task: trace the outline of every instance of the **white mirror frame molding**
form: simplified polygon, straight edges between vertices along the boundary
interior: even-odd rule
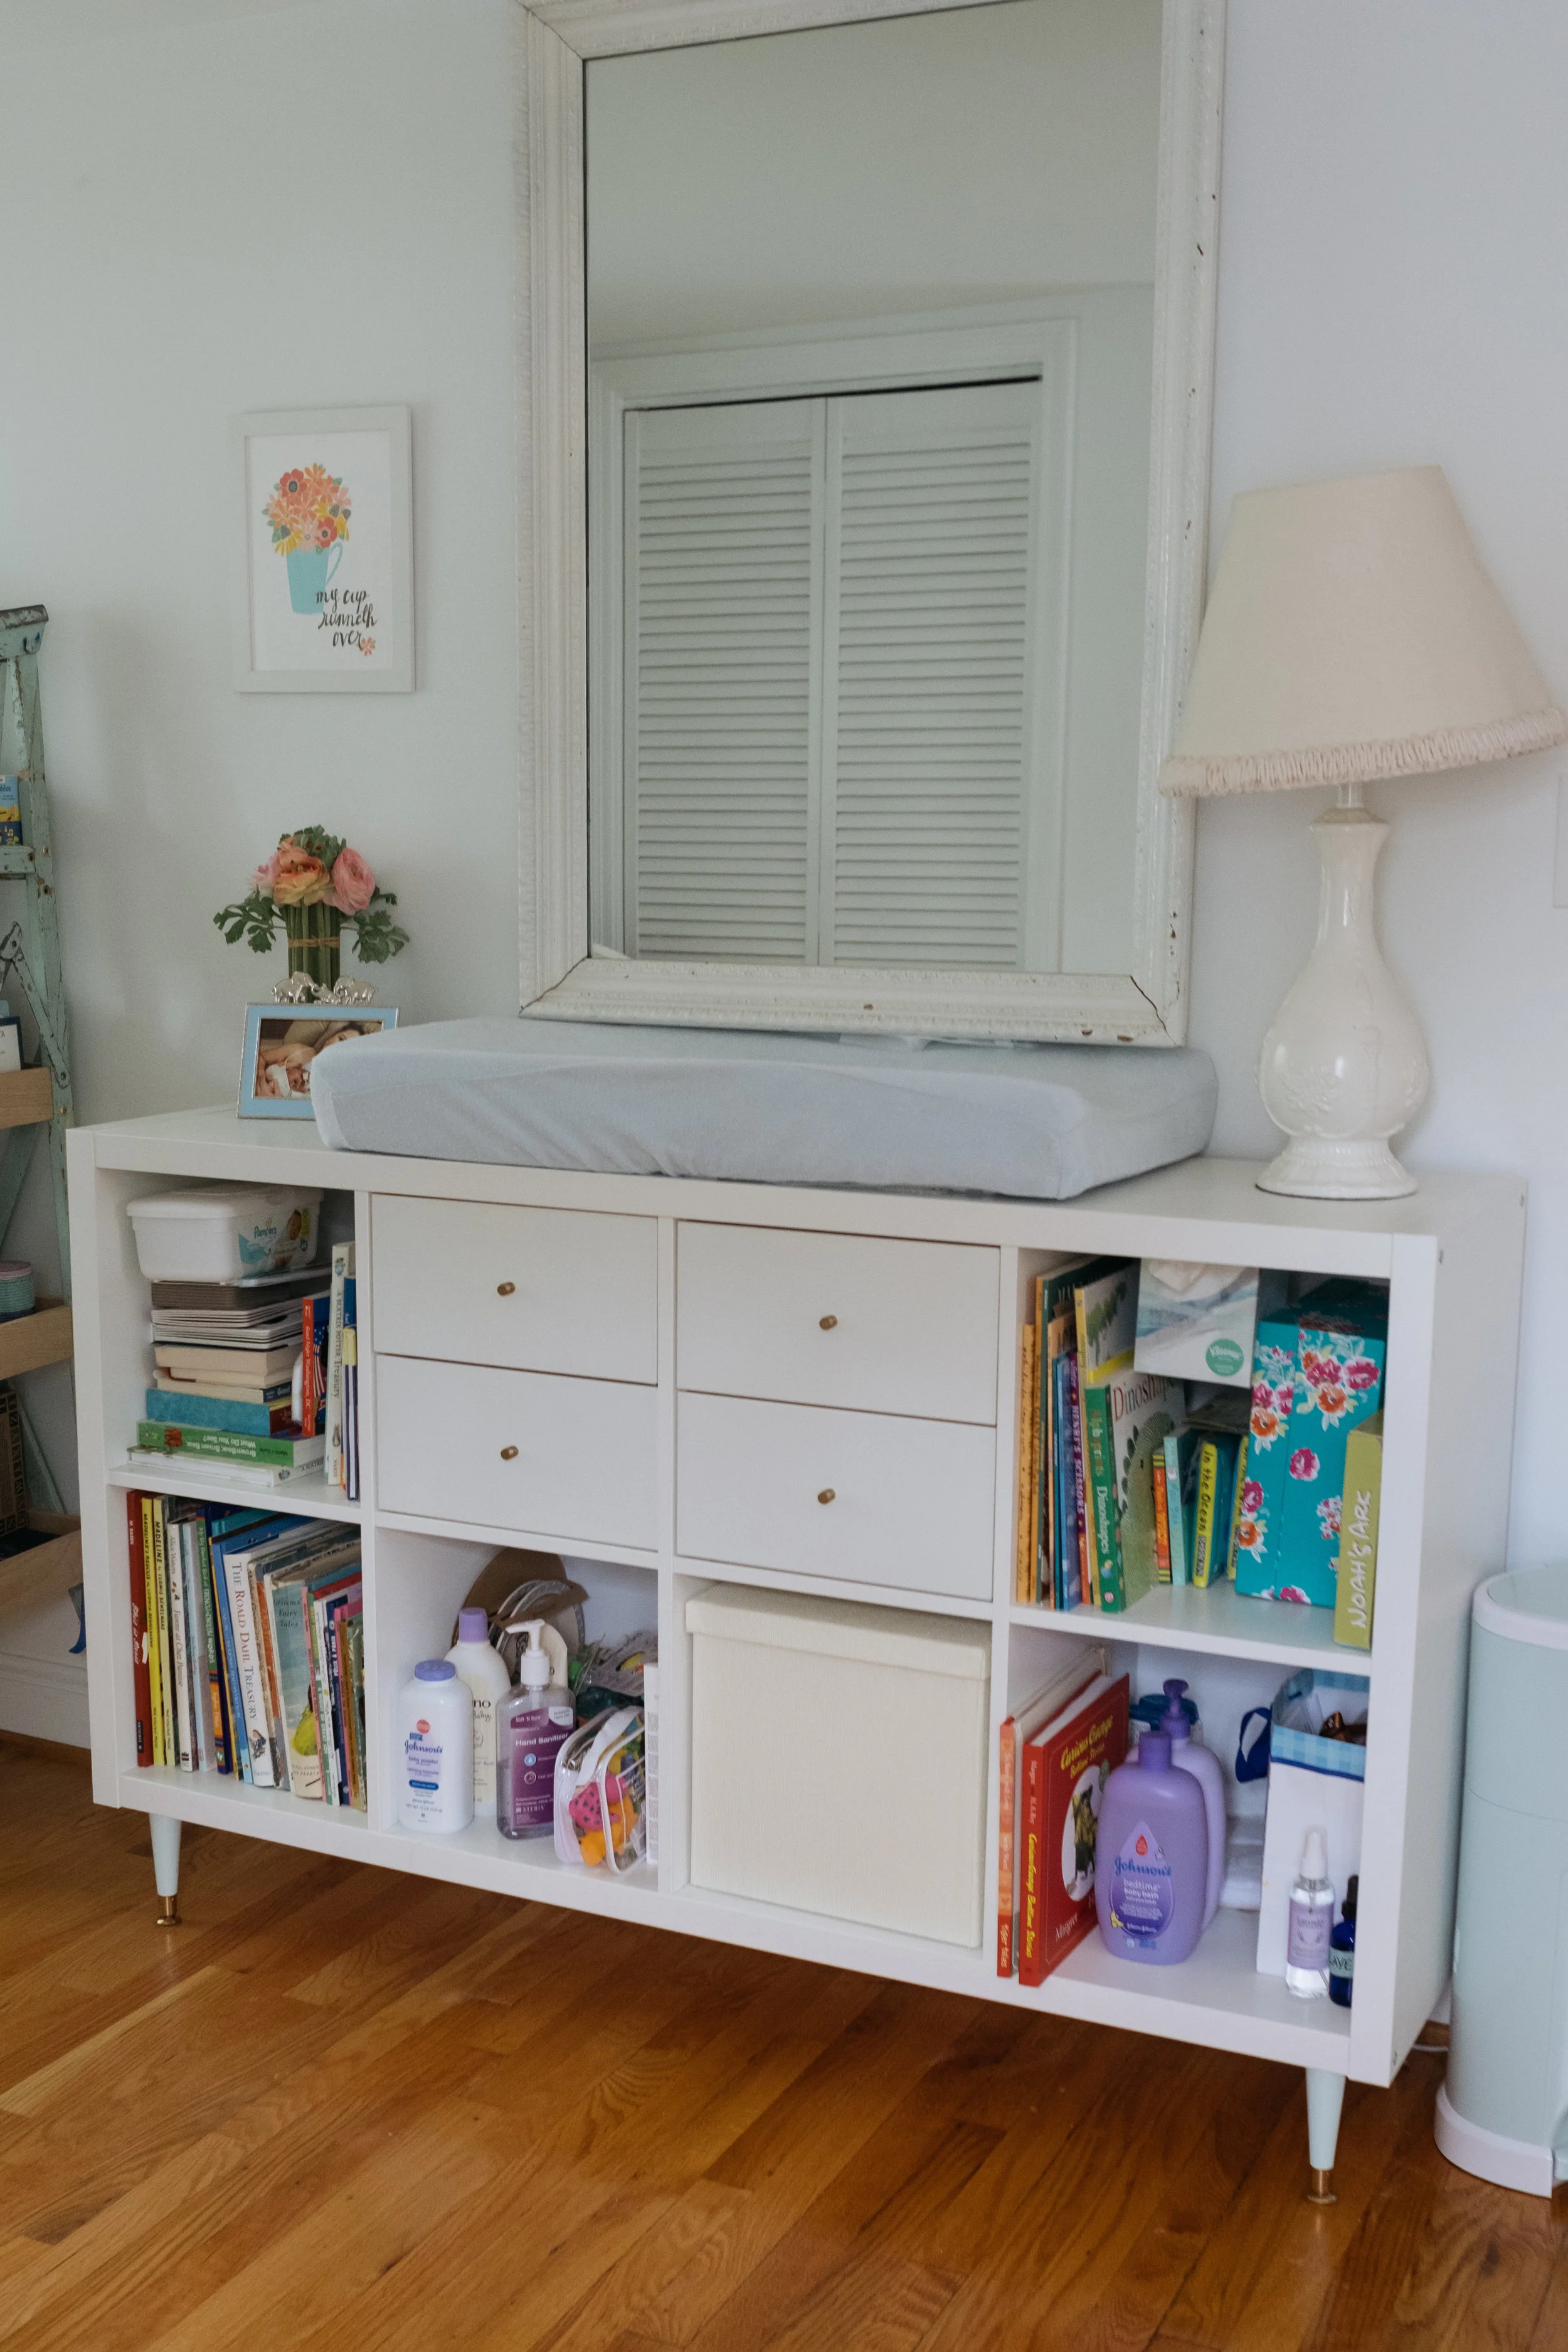
[[[1206,564],[1225,0],[1164,0],[1148,562],[1140,749],[1132,973],[1106,975],[696,963],[589,955],[586,350],[583,175],[585,59],[986,3],[983,0],[516,0],[517,379],[522,787],[521,1000],[531,1016],[696,1025],[1175,1045],[1185,1037],[1192,887],[1194,803],[1161,798],[1157,772],[1173,737],[1201,621]]]

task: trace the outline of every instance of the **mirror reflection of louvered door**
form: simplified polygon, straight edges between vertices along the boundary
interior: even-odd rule
[[[640,956],[850,966],[1050,969],[1058,927],[1062,414],[1051,414],[1040,381],[628,413],[626,423],[625,608],[626,952]]]

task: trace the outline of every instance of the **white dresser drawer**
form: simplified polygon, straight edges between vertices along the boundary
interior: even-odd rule
[[[651,1387],[377,1355],[375,1365],[378,1500],[385,1510],[545,1535],[565,1546],[575,1540],[656,1549],[656,1391]]]
[[[677,1549],[686,1557],[981,1600],[991,1597],[995,1463],[994,1429],[684,1392],[677,1404]]]
[[[372,1209],[374,1341],[377,1351],[648,1383],[657,1380],[657,1223],[652,1218],[377,1194]]]
[[[678,1230],[677,1381],[682,1389],[971,1423],[995,1423],[1000,1257],[995,1248],[685,1223]]]

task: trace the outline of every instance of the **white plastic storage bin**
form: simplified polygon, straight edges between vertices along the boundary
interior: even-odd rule
[[[150,1280],[229,1281],[295,1270],[311,1265],[317,1252],[321,1191],[292,1187],[223,1188],[214,1186],[187,1189],[141,1198],[128,1204],[142,1273]]]
[[[990,1629],[974,1622],[716,1583],[688,1601],[685,1622],[693,1643],[690,1876],[699,1886],[970,1948],[982,1940]]]

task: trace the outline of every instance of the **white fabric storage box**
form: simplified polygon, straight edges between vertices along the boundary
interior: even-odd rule
[[[294,1270],[310,1265],[316,1255],[321,1191],[289,1187],[226,1188],[215,1186],[186,1189],[142,1198],[128,1204],[141,1271],[150,1280],[229,1281]]]
[[[984,1807],[989,1717],[990,1628],[967,1620],[717,1584],[689,1600],[685,1622],[692,1641],[691,1880],[699,1886],[971,1948],[981,1943],[984,1866]]]

